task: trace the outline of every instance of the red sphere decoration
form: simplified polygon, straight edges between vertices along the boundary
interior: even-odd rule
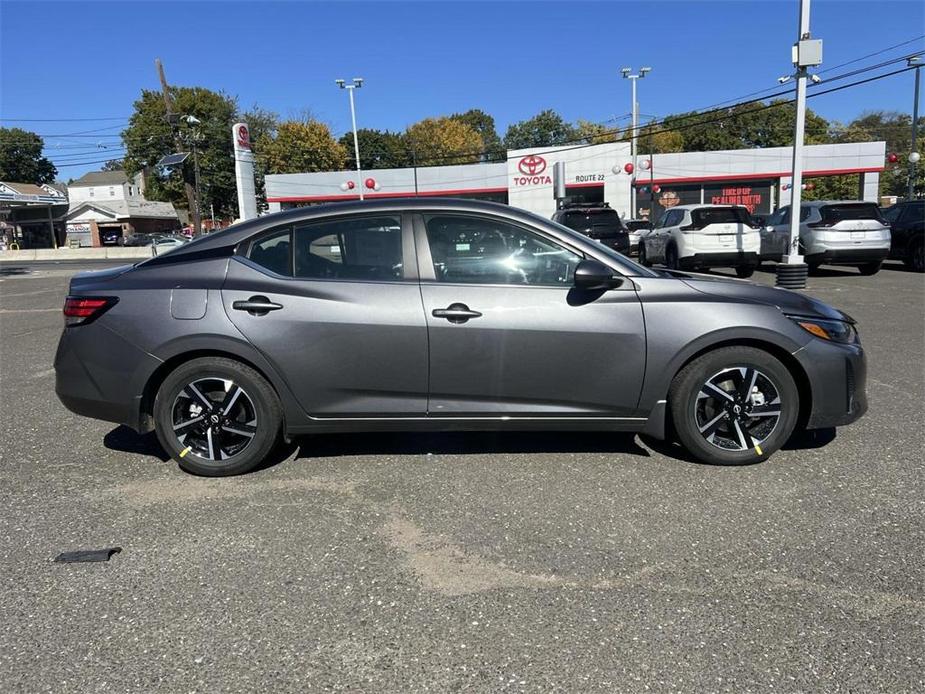
[[[653,192],[657,194],[660,193],[661,189],[660,186],[656,185],[655,184],[652,188]]]
[[[374,189],[376,185],[376,183],[375,179],[370,177],[365,180],[365,186],[370,189]]]
[[[898,155],[894,153],[889,153],[887,156],[887,161],[890,163],[896,163],[899,159]]]
[[[634,167],[632,163],[626,163],[624,167],[624,171],[628,174],[632,174],[634,170]]]
[[[355,184],[352,180],[348,180],[346,183],[348,189],[352,189],[351,190],[355,188]]]

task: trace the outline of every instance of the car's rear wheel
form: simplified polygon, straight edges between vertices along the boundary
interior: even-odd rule
[[[925,242],[920,238],[910,244],[907,255],[904,262],[909,268],[916,272],[925,272]]]
[[[155,426],[158,438],[164,448],[188,473],[207,476],[225,476],[245,473],[260,465],[270,454],[278,443],[283,415],[277,396],[267,381],[253,369],[237,361],[219,357],[196,358],[183,364],[167,376],[158,391],[154,405]]]
[[[646,267],[650,267],[651,263],[648,258],[646,251],[645,244],[641,241],[638,248],[638,262],[642,265]]]
[[[746,265],[744,266],[737,266],[735,270],[737,277],[742,278],[749,278],[754,274],[755,270],[755,266]]]
[[[880,270],[882,265],[882,261],[868,263],[857,265],[859,271],[861,275],[867,276],[871,276],[877,274]]]
[[[763,461],[778,450],[789,438],[796,424],[799,412],[799,395],[794,379],[784,364],[765,351],[749,347],[726,347],[710,352],[696,359],[682,369],[673,381],[669,395],[669,401],[674,429],[681,443],[698,460],[711,464],[738,465]]]

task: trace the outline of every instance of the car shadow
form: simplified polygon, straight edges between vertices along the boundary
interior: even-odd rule
[[[28,268],[24,267],[19,267],[16,266],[12,267],[0,267],[0,276],[9,276],[24,275],[31,274],[32,270]]]
[[[811,430],[798,430],[794,432],[781,449],[789,451],[815,449],[824,447],[834,441],[837,435],[836,427]]]
[[[636,441],[635,434],[622,432],[427,432],[421,433],[378,432],[365,434],[349,433],[304,435],[294,439],[298,446],[297,458],[314,458],[363,455],[428,455],[572,453],[621,453],[649,457],[650,453]]]
[[[155,457],[164,462],[170,460],[170,456],[166,453],[160,444],[155,433],[139,434],[126,425],[120,425],[105,435],[102,442],[106,448],[114,451]]]
[[[913,269],[900,260],[894,260],[892,261],[885,261],[882,266],[881,270],[900,271],[898,272],[916,273]]]

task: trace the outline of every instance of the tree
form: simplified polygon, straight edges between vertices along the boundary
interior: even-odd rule
[[[401,133],[371,129],[359,129],[357,133],[362,169],[402,168],[411,165],[412,159],[410,151]],[[349,131],[340,138],[339,142],[347,151],[348,165],[355,161],[353,133]]]
[[[113,159],[105,162],[101,168],[104,171],[119,171],[124,170],[124,161],[121,159]]]
[[[654,123],[641,128],[638,140],[640,152],[655,154],[680,152],[684,151],[684,138],[680,131],[666,130]]]
[[[194,144],[198,153],[202,211],[207,212],[211,203],[219,216],[234,216],[237,211],[231,128],[237,117],[236,101],[229,96],[200,87],[170,87],[174,113],[180,116],[190,115],[199,120],[199,124],[190,124],[181,117],[171,124],[167,121],[164,101],[161,92],[145,90],[134,105],[134,111],[122,136],[126,149],[125,171],[130,177],[139,171],[146,171],[146,197],[153,200],[170,201],[183,208],[189,207],[183,182],[193,183],[194,179],[194,156],[189,156],[182,166],[175,169],[161,170],[157,168],[158,161],[167,154],[178,151],[192,152]]]
[[[484,146],[481,136],[469,125],[451,117],[425,118],[407,128],[404,140],[413,151],[418,166],[442,165],[474,163],[480,161]]]
[[[579,136],[575,128],[564,120],[559,114],[552,110],[544,110],[532,118],[510,125],[507,130],[504,137],[504,145],[509,149],[523,149],[537,147],[558,145],[577,140]]]
[[[454,114],[450,117],[471,127],[482,139],[484,152],[483,161],[503,161],[506,156],[506,152],[499,136],[496,131],[494,118],[480,109],[471,109],[463,113]]]
[[[620,133],[618,128],[590,121],[579,119],[575,127],[575,132],[577,139],[590,144],[600,144],[616,142],[620,140]],[[631,137],[631,131],[627,131],[624,136]]]
[[[11,182],[32,183],[37,184],[54,182],[57,170],[50,160],[42,155],[44,143],[41,137],[35,133],[16,128],[0,128],[0,180]]]
[[[347,155],[347,149],[334,139],[327,125],[313,119],[284,121],[278,125],[275,137],[265,134],[254,144],[255,156],[266,173],[273,174],[340,170],[344,168]]]

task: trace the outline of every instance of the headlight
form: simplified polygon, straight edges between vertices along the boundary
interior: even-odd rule
[[[822,319],[798,316],[787,316],[803,329],[815,336],[825,340],[847,344],[856,342],[858,338],[856,329],[853,324],[845,321]]]

